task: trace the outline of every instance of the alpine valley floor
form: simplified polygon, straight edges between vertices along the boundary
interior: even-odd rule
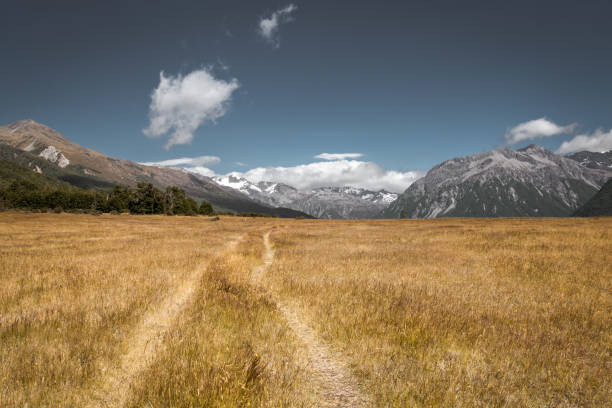
[[[504,407],[597,407],[612,406],[612,218],[566,219],[465,219],[338,221],[224,217],[215,223],[204,217],[0,213],[0,398],[0,407],[89,407]]]

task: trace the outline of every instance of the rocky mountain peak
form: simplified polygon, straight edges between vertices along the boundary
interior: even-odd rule
[[[425,177],[415,182],[394,202],[384,211],[384,215],[390,217],[403,215],[410,217],[469,216],[568,216],[598,190],[609,176],[604,172],[586,169],[574,161],[557,155],[541,146],[531,145],[522,149],[514,150],[505,148],[445,161],[431,169]]]

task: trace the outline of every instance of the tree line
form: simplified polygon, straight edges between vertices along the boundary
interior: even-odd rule
[[[213,214],[214,210],[210,203],[203,201],[199,204],[193,199],[187,196],[181,188],[172,185],[164,191],[158,189],[150,183],[139,182],[134,190],[124,186],[115,186],[111,192],[92,191],[75,188],[57,188],[32,182],[28,180],[15,180],[0,190],[0,208],[10,209],[9,208],[21,209],[67,211],[80,210],[117,213],[128,212],[133,214],[206,215]]]

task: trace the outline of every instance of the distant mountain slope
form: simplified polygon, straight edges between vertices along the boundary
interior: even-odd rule
[[[236,212],[253,212],[285,217],[308,217],[308,215],[294,210],[275,208],[250,199],[230,188],[220,186],[207,177],[188,173],[182,169],[148,166],[125,160],[115,159],[72,142],[56,131],[46,126],[31,120],[23,120],[0,128],[0,144],[11,146],[21,152],[23,157],[18,159],[19,154],[15,154],[11,160],[22,164],[35,158],[39,160],[43,159],[52,165],[48,170],[52,176],[57,177],[81,187],[89,182],[92,188],[104,188],[96,183],[104,182],[110,185],[118,184],[134,186],[139,182],[149,182],[160,188],[174,185],[182,188],[190,196],[196,199],[208,201],[218,209]]]
[[[566,156],[566,157],[578,162],[578,163],[584,167],[595,169],[609,170],[612,171],[612,150],[605,152],[597,152],[583,151],[571,154]]]
[[[425,177],[415,182],[394,202],[383,212],[383,216],[394,218],[402,216],[417,218],[456,217],[545,216],[568,216],[595,194],[607,179],[610,173],[606,171],[582,167],[576,161],[559,156],[539,146],[532,145],[520,150],[502,149],[446,161],[432,168]]]
[[[274,207],[287,206],[296,199],[301,197],[302,195],[298,190],[291,186],[285,184],[268,182],[263,181],[258,183],[253,183],[244,178],[231,175],[213,177],[212,179],[220,185],[234,189],[248,196],[253,199]]]
[[[350,187],[323,187],[314,189],[286,206],[305,212],[318,218],[339,219],[361,219],[376,218],[380,213],[384,209],[397,198],[397,194],[388,192],[384,190],[376,191],[372,191],[360,188]]]
[[[43,188],[56,189],[63,190],[73,188],[70,184],[53,177],[33,171],[32,169],[10,161],[0,159],[0,190],[7,189],[14,182],[22,183],[25,182],[30,183],[38,187]]]
[[[27,168],[34,172],[48,176],[68,183],[76,187],[85,189],[110,190],[115,186],[115,183],[109,182],[95,176],[84,174],[82,168],[77,166],[69,165],[61,167],[54,162],[26,151],[20,150],[9,145],[0,144],[0,160],[6,160]]]
[[[612,216],[612,178],[610,178],[595,195],[576,211],[573,215],[580,217],[603,216]]]
[[[310,190],[298,190],[286,184],[264,181],[253,183],[244,178],[230,175],[212,178],[219,184],[233,188],[254,199],[272,206],[283,206],[309,214],[317,218],[336,219],[348,219],[373,218],[379,215],[381,211],[397,198],[397,194],[388,192],[384,190],[374,191],[352,187],[323,187]]]

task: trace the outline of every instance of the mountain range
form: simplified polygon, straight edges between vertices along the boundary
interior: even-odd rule
[[[522,216],[569,216],[575,213],[587,216],[591,212],[578,210],[593,198],[612,175],[612,152],[580,152],[565,156],[558,155],[542,147],[533,145],[517,150],[505,148],[448,160],[434,167],[401,194],[382,190],[374,191],[361,188],[332,186],[301,190],[286,184],[268,181],[252,182],[236,175],[209,177],[192,173],[182,168],[150,166],[110,157],[72,142],[53,129],[31,120],[23,120],[0,128],[0,160],[8,161],[81,188],[109,191],[116,184],[134,186],[139,182],[148,182],[162,189],[172,185],[182,188],[193,199],[209,201],[217,210],[239,213],[252,212],[284,217],[303,217],[356,219],[361,218],[505,217]],[[609,201],[598,199],[595,206],[605,207]]]
[[[348,219],[375,218],[392,202],[397,198],[398,194],[383,190],[375,191],[353,187],[323,187],[307,190],[299,190],[286,184],[264,181],[253,183],[244,178],[231,175],[212,178],[219,184],[233,188],[256,200],[269,205],[286,207],[309,214],[317,218],[332,219]]]

